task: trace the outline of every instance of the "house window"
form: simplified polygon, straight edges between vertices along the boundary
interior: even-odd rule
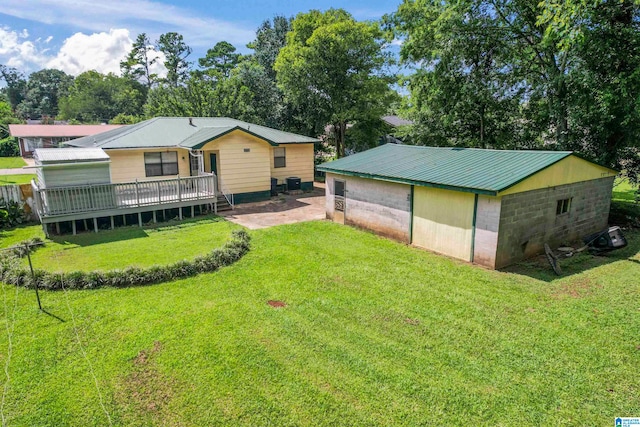
[[[569,212],[572,198],[567,198],[569,199],[562,199],[557,201],[556,214],[557,215],[561,215],[566,213]]]
[[[283,147],[275,147],[274,150],[274,168],[281,168],[286,167],[286,157],[285,148]]]
[[[144,153],[145,169],[146,177],[174,175],[178,175],[178,157],[176,151],[170,151],[168,152]]]

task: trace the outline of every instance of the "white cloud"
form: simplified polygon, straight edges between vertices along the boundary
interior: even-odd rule
[[[25,72],[36,71],[43,68],[57,68],[69,74],[76,75],[89,70],[95,70],[102,73],[111,73],[120,74],[120,63],[126,56],[131,49],[133,42],[128,29],[112,29],[107,32],[89,34],[77,33],[66,39],[57,53],[52,54],[50,48],[46,46],[54,37],[48,36],[43,43],[39,37],[33,42],[29,40],[21,40],[23,35],[28,36],[24,31],[20,33],[5,27],[0,29],[0,62]],[[158,56],[159,60],[152,66],[150,71],[161,76],[166,76],[166,70],[162,63],[165,56],[160,52],[152,51],[151,55]]]
[[[42,65],[47,58],[39,51],[34,42],[27,40],[20,40],[28,37],[28,33],[25,29],[20,33],[7,27],[0,27],[0,58],[7,58],[2,62],[8,66],[20,69],[24,68],[30,64]]]
[[[255,33],[253,28],[249,29],[237,24],[205,16],[185,8],[149,0],[114,0],[99,2],[92,0],[74,0],[71,7],[68,0],[3,0],[2,13],[23,19],[54,25],[63,25],[84,29],[93,32],[104,32],[112,28],[128,28],[136,33],[146,32],[153,37],[168,31],[174,31],[183,35],[187,44],[196,47],[212,47],[217,41],[226,40],[239,47],[243,46],[254,38]]]
[[[59,69],[73,75],[77,75],[85,71],[94,70],[104,73],[120,73],[120,62],[131,49],[132,42],[127,29],[112,29],[108,33],[104,32],[88,35],[81,33],[75,34],[65,40],[56,57],[47,62],[46,67]]]

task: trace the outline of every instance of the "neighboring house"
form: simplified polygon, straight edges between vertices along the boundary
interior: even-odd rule
[[[554,246],[606,228],[613,182],[617,171],[587,161],[570,152],[534,151],[511,151],[458,148],[441,148],[388,144],[318,166],[318,170],[326,172],[326,217],[335,221],[372,230],[376,233],[460,259],[493,268],[500,268],[543,251],[544,242]]]
[[[384,116],[380,119],[390,127],[391,132],[385,135],[381,138],[383,143],[387,143],[402,144],[403,140],[393,135],[395,129],[402,126],[408,126],[413,124],[413,122],[409,120],[404,119],[396,115],[387,115],[389,116]]]
[[[123,125],[65,125],[57,124],[53,125],[31,124],[9,124],[9,131],[11,136],[18,138],[21,155],[23,157],[32,157],[35,149],[40,148],[57,148],[63,146],[69,140],[90,135],[94,135],[121,127]]]

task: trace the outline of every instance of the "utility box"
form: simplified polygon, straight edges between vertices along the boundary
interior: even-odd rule
[[[301,190],[301,178],[297,177],[287,177],[286,180],[287,186],[287,190],[290,191]]]

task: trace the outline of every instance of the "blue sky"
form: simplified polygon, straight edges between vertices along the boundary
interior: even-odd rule
[[[247,52],[245,45],[254,38],[256,28],[265,20],[277,15],[290,16],[313,9],[344,8],[359,20],[377,19],[386,13],[395,11],[401,0],[324,0],[320,1],[232,0],[175,2],[150,0],[3,0],[0,10],[0,63],[15,67],[27,73],[48,67],[58,68],[75,75],[92,68],[102,72],[118,72],[118,65],[124,54],[130,50],[132,40],[141,32],[146,32],[153,41],[162,33],[171,31],[180,32],[194,51],[190,59],[195,60],[204,55],[207,49],[223,39],[231,42],[242,52]]]

